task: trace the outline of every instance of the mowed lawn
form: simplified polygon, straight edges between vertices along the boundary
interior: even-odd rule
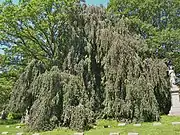
[[[96,129],[92,129],[83,133],[85,133],[85,135],[109,135],[110,132],[119,132],[120,134],[121,135],[127,135],[129,131],[130,132],[136,132],[140,134],[138,135],[180,135],[180,125],[172,125],[172,122],[180,122],[180,117],[168,116],[162,116],[160,122],[163,124],[158,126],[153,126],[153,123],[140,123],[143,124],[139,127],[136,127],[131,124],[122,127],[118,127],[118,122],[114,121],[102,120],[97,121],[97,125]],[[1,122],[0,129],[0,135],[2,131],[3,132],[8,132],[8,135],[16,135],[16,133],[21,132],[25,133],[23,134],[26,135],[32,135],[32,133],[26,133],[22,125],[21,124],[22,128],[18,129],[15,127],[19,125],[20,124],[9,124],[9,128]],[[73,131],[68,129],[63,128],[59,128],[52,131],[46,132],[41,132],[40,135],[72,135],[77,131]],[[105,124],[110,126],[110,128],[103,128]]]

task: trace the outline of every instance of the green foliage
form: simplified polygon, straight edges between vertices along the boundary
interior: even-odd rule
[[[120,23],[116,28],[117,32],[121,30],[124,34],[124,36],[118,34],[114,32],[111,33],[109,29],[107,34],[106,32],[107,41],[104,41],[109,43],[109,49],[105,57],[105,71],[106,81],[105,86],[106,98],[104,102],[106,115],[104,117],[108,117],[112,118],[115,117],[120,120],[121,118],[125,118],[131,121],[144,121],[159,120],[159,107],[159,103],[165,103],[164,106],[166,106],[166,104],[170,105],[169,98],[170,94],[169,94],[166,71],[168,69],[162,60],[141,57],[140,54],[144,51],[141,46],[143,42],[136,39],[135,35],[129,36],[125,29],[121,28],[122,24]],[[165,94],[164,99],[157,99],[161,94]],[[108,40],[110,36],[114,36],[113,40],[109,41]],[[159,95],[155,95],[155,92],[161,93]],[[144,42],[144,47],[146,45]]]
[[[94,115],[92,111],[87,108],[86,108],[82,105],[80,105],[76,107],[69,107],[64,111],[64,115],[63,120],[64,121],[63,126],[68,126],[73,129],[82,131],[86,130],[90,128],[89,124],[93,123],[94,122],[94,118],[93,114]]]
[[[34,0],[30,1],[21,1],[19,5],[12,4],[5,4],[5,3],[0,6],[0,11],[2,11],[0,15],[0,31],[1,35],[0,36],[0,40],[6,45],[11,47],[6,49],[9,54],[11,54],[10,58],[13,59],[15,58],[12,56],[20,56],[21,59],[17,62],[23,63],[22,61],[28,62],[30,60],[34,59],[34,58],[42,61],[46,64],[47,68],[50,66],[57,65],[57,63],[62,64],[63,57],[68,48],[68,44],[70,44],[71,38],[71,31],[69,23],[71,22],[73,18],[72,16],[76,14],[76,12],[73,8],[77,7],[73,4],[77,1],[75,0],[59,0],[61,1],[47,0],[43,1],[39,0]]]
[[[22,114],[18,113],[9,112],[7,116],[7,119],[10,120],[20,120],[22,116]]]
[[[118,123],[118,121],[114,120],[109,120],[105,119],[107,120],[103,119],[100,119],[96,121],[96,126],[99,127],[104,128],[104,126],[111,126],[111,128],[117,127]]]
[[[13,69],[6,69],[5,64],[4,66],[4,62],[5,56],[0,54],[0,111],[1,111],[7,106],[10,96],[11,90],[15,81],[18,79],[18,71],[17,71]]]
[[[30,128],[38,130],[41,129],[46,130],[50,130],[54,128],[55,124],[53,125],[49,125],[49,120],[53,121],[55,117],[59,120],[62,114],[63,108],[63,100],[62,85],[60,79],[61,76],[59,72],[58,68],[55,70],[53,70],[49,72],[46,72],[38,77],[33,83],[32,90],[32,96],[34,100],[35,101],[32,101],[33,104],[30,111],[30,120],[29,118],[30,124]]]
[[[180,32],[180,20],[179,13],[180,1],[178,0],[171,0],[173,1],[165,0],[160,1],[152,0],[110,0],[110,2],[108,6],[108,11],[118,14],[118,15],[127,17],[130,19],[130,23],[132,27],[131,29],[135,31],[143,37],[147,41],[148,45],[148,47],[151,53],[158,55],[159,58],[167,58],[167,59],[172,61],[177,73],[180,72],[179,64],[180,56],[180,42],[179,44],[180,38],[179,34]],[[150,55],[149,53],[146,54]]]
[[[51,130],[57,126],[64,126],[81,131],[86,129],[99,118],[109,118],[131,122],[152,121],[159,120],[159,116],[160,112],[164,113],[164,109],[169,108],[170,104],[168,79],[166,72],[167,68],[163,60],[147,54],[151,53],[148,49],[149,42],[137,35],[132,28],[131,20],[125,17],[110,14],[102,7],[98,7],[82,5],[75,1],[68,1],[64,0],[60,1],[47,0],[43,1],[37,0],[33,0],[28,2],[23,2],[18,5],[7,5],[2,8],[3,11],[0,16],[3,20],[0,24],[2,28],[1,33],[0,40],[5,41],[11,44],[17,54],[22,54],[22,58],[25,59],[25,63],[31,61],[15,83],[7,110],[11,112],[20,113],[24,114],[27,108],[29,111],[29,126],[30,130]]]
[[[9,125],[16,124],[20,122],[19,120],[8,119],[6,120],[0,120],[0,125],[2,126]]]
[[[37,61],[38,60],[33,60],[26,68],[24,73],[22,73],[18,80],[16,82],[14,88],[13,86],[12,95],[9,104],[11,106],[8,106],[8,109],[11,113],[11,109],[12,110],[19,113],[24,113],[27,108],[32,105],[31,91],[30,93],[29,90],[31,84],[33,80],[34,79],[38,77],[42,72],[44,72],[43,64],[42,63]]]
[[[2,108],[6,108],[5,107],[8,103],[8,98],[9,100],[12,85],[12,82],[8,81],[7,78],[4,77],[0,77],[0,111],[4,109]]]

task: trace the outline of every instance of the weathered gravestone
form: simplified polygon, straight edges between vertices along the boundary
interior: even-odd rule
[[[31,134],[34,135],[40,135],[40,133],[33,133],[35,134]]]
[[[74,135],[84,135],[84,133],[74,133]]]
[[[153,126],[158,126],[163,125],[159,122],[155,122],[154,121]]]
[[[7,132],[2,132],[1,134],[5,135],[9,133]]]
[[[17,129],[21,128],[21,126],[16,126]]]
[[[17,133],[16,135],[23,135],[22,131],[21,133]]]
[[[119,131],[118,133],[111,133],[108,135],[120,135]]]
[[[125,123],[119,123],[118,126],[125,126],[127,124]]]
[[[180,125],[180,122],[172,122],[172,125]]]
[[[142,125],[140,124],[133,124],[133,126],[140,127]]]
[[[94,129],[98,128],[96,127],[98,126],[93,126]]]
[[[138,135],[140,134],[136,133],[129,132],[128,135]]]

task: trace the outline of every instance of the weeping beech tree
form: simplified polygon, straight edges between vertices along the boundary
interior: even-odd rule
[[[141,39],[141,37],[135,34],[128,26],[129,22],[128,18],[122,18],[107,13],[103,7],[98,7],[82,5],[76,3],[73,7],[75,14],[66,13],[68,17],[61,22],[61,27],[55,27],[60,24],[56,23],[54,27],[58,29],[60,34],[63,30],[67,30],[67,35],[61,35],[57,36],[57,31],[49,31],[49,29],[40,29],[40,27],[31,27],[33,34],[41,35],[40,32],[44,32],[48,35],[44,38],[51,40],[55,35],[55,44],[48,44],[48,40],[42,40],[42,36],[39,40],[45,41],[42,43],[47,46],[53,45],[55,53],[51,59],[43,48],[39,47],[40,53],[31,55],[31,51],[27,52],[34,60],[30,63],[17,81],[14,87],[8,108],[9,111],[14,112],[24,113],[26,109],[29,109],[29,126],[31,130],[50,130],[58,126],[64,126],[79,130],[84,130],[88,128],[90,124],[94,123],[97,118],[109,118],[119,120],[125,120],[130,122],[151,121],[159,120],[159,114],[164,113],[170,108],[170,96],[168,88],[168,83],[166,71],[166,66],[164,60],[158,59],[152,55],[148,57],[145,53],[148,51],[146,41]],[[38,46],[38,42],[22,34],[22,38],[26,44],[22,44],[23,50],[30,43]],[[54,3],[59,4],[57,12],[64,8],[60,3]],[[34,18],[30,15],[23,19],[29,18],[34,24]],[[43,12],[37,12],[36,16],[40,15]],[[54,18],[60,17],[60,12],[57,17],[54,13]],[[44,15],[39,21],[46,19]],[[51,12],[42,11],[50,15]],[[67,10],[69,5],[64,4]],[[14,27],[7,24],[6,27]],[[51,2],[46,4],[54,4],[51,0]],[[53,13],[57,10],[54,7]],[[26,31],[19,31],[23,32],[27,35]],[[48,37],[50,33],[53,37]],[[24,6],[28,6],[27,2]],[[27,24],[23,27],[28,27]],[[38,4],[33,6],[39,6]],[[17,8],[23,8],[21,6]]]

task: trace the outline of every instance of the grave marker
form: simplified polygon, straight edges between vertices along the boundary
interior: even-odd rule
[[[22,131],[21,133],[17,133],[16,135],[23,135]]]
[[[137,133],[130,133],[132,132],[128,133],[128,135],[140,135]]]
[[[125,123],[119,123],[118,126],[125,126],[127,124]]]
[[[2,132],[1,134],[5,135],[9,133],[7,132]]]
[[[132,126],[140,127],[142,125],[140,124],[135,124]]]
[[[33,133],[35,134],[31,134],[34,135],[40,135],[40,133]]]
[[[180,125],[180,122],[172,122],[172,125]]]
[[[153,126],[158,126],[163,125],[159,122],[155,122],[154,124],[153,122]]]
[[[111,133],[108,135],[120,135],[119,131],[118,133]]]
[[[74,135],[84,135],[84,133],[74,133]]]
[[[16,126],[16,128],[21,128],[21,126]]]

